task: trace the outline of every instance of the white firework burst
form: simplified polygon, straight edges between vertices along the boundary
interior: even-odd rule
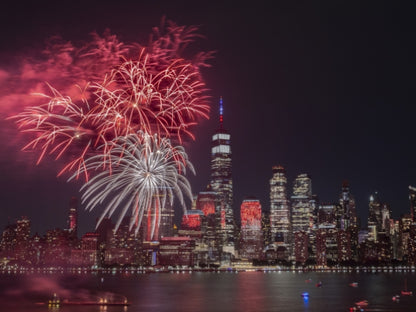
[[[115,229],[117,230],[125,216],[132,214],[129,226],[130,230],[134,229],[137,236],[144,215],[146,212],[152,216],[151,225],[151,238],[159,225],[161,211],[169,201],[172,206],[175,195],[186,212],[184,195],[192,199],[191,185],[185,176],[187,167],[194,173],[194,168],[188,160],[187,154],[182,146],[172,146],[169,139],[140,132],[136,134],[116,138],[107,154],[101,154],[88,158],[85,162],[85,170],[92,171],[97,170],[101,171],[81,187],[82,194],[82,203],[87,203],[85,209],[90,210],[102,205],[105,207],[98,221],[97,227],[105,217],[111,217],[116,210],[120,210]],[[75,173],[69,180],[76,178]]]

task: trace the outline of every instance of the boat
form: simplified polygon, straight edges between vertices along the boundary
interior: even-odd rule
[[[395,302],[399,302],[400,300],[400,296],[398,295],[396,295],[392,297],[392,300]]]
[[[53,307],[53,308],[62,306],[67,305],[79,305],[100,306],[102,307],[107,306],[129,306],[130,304],[127,299],[127,298],[118,299],[118,300],[103,298],[99,298],[95,300],[73,300],[65,299],[61,300],[54,292],[53,298],[48,301],[47,303],[49,307]],[[36,303],[38,305],[43,304],[45,303]]]
[[[306,283],[308,283],[312,282],[312,279],[308,278],[310,279],[305,280]]]
[[[349,286],[354,287],[358,287],[358,282],[353,282],[349,284]]]
[[[316,285],[316,287],[322,287],[322,283],[320,280]]]
[[[401,295],[406,296],[412,296],[413,294],[413,292],[412,291],[408,291],[407,288],[407,279],[405,279],[405,286],[404,290],[401,291]]]
[[[355,301],[355,305],[359,307],[363,307],[368,306],[369,303],[368,300],[364,300],[356,302]]]

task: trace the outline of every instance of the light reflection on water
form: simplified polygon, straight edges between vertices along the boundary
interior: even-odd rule
[[[347,311],[358,301],[365,299],[369,301],[368,311],[414,311],[416,297],[401,297],[400,302],[393,302],[392,297],[401,292],[406,277],[408,290],[416,290],[416,273],[325,273],[315,272],[303,273],[283,272],[279,273],[247,272],[234,273],[194,272],[195,273],[175,274],[164,273],[146,274],[114,275],[110,274],[100,275],[2,275],[0,279],[0,310],[22,312],[40,311],[55,312],[105,312],[174,311],[285,311],[320,312]],[[35,305],[36,302],[45,302],[56,292],[61,298],[93,298],[104,294],[123,295],[127,297],[131,305],[127,307],[115,306],[62,306],[58,308],[50,308],[46,305]],[[358,287],[350,287],[351,282],[358,282]],[[322,287],[316,287],[317,282],[322,280]],[[308,292],[309,298],[302,296],[302,292]]]

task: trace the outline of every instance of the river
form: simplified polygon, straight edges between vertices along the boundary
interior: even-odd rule
[[[29,312],[53,311],[58,312],[104,312],[175,311],[288,311],[321,312],[348,311],[357,301],[368,300],[369,304],[364,311],[415,311],[416,296],[401,296],[399,301],[393,301],[392,297],[406,287],[416,293],[416,273],[340,273],[308,272],[304,273],[294,272],[255,272],[223,272],[219,273],[213,272],[126,274],[18,274],[0,274],[0,311]],[[128,307],[116,306],[101,307],[97,306],[71,306],[49,307],[45,304],[54,292],[61,298],[83,300],[105,296],[126,297],[130,303]],[[352,282],[358,282],[358,287],[351,286]],[[303,292],[308,292],[308,297],[301,296]],[[318,282],[322,282],[322,287],[317,287]]]

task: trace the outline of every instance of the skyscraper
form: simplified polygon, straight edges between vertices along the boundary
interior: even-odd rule
[[[68,218],[68,230],[71,236],[75,237],[76,239],[77,235],[77,211],[78,201],[76,197],[72,197],[70,201],[70,204]]]
[[[358,227],[358,223],[356,211],[356,206],[354,197],[351,195],[348,181],[344,181],[342,185],[342,192],[340,195],[339,202],[342,208],[342,212],[343,214],[341,222],[341,229],[345,230],[351,227],[356,228]]]
[[[216,194],[220,203],[221,225],[224,237],[224,243],[232,243],[235,228],[233,210],[233,194],[232,171],[231,137],[228,131],[223,128],[223,102],[221,96],[219,106],[219,127],[212,137],[211,160],[211,180],[210,184],[212,189]]]
[[[409,199],[410,203],[411,217],[413,222],[416,222],[416,187],[409,186]]]
[[[368,223],[369,239],[374,241],[378,241],[380,235],[389,235],[389,230],[390,215],[391,215],[389,207],[387,204],[381,202],[376,191],[375,194],[370,196],[369,207],[368,219]]]
[[[292,204],[292,224],[293,232],[303,231],[309,233],[313,225],[313,211],[315,207],[313,207],[313,201],[311,179],[307,174],[299,174],[296,178],[294,182],[293,191],[293,195],[291,196]]]
[[[152,204],[155,207],[150,207],[144,214],[141,227],[142,225],[144,232],[144,241],[159,241],[163,237],[167,237],[172,236],[173,232],[173,226],[174,210],[171,204],[169,199],[167,199],[164,206],[158,208],[157,205],[160,205],[160,201],[154,200]],[[163,196],[161,195],[154,195],[154,197],[159,196]]]
[[[290,206],[287,194],[287,179],[285,175],[285,169],[281,166],[273,166],[272,169],[273,176],[270,180],[270,221],[271,243],[288,250],[291,242]]]
[[[254,198],[248,198],[242,201],[240,210],[241,216],[241,230],[240,255],[242,258],[253,259],[259,259],[261,254],[262,246],[261,212],[261,205],[259,200]]]
[[[196,200],[196,208],[197,210],[201,210],[204,214],[206,216],[217,213],[216,212],[216,201],[215,194],[217,194],[209,189],[207,191],[199,192],[199,193]]]

